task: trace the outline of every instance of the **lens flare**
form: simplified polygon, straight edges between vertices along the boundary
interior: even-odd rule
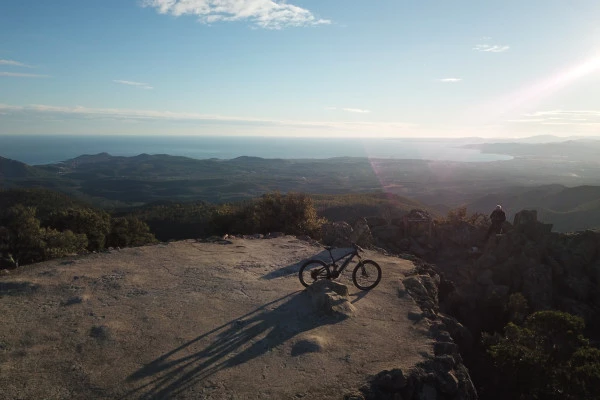
[[[523,109],[532,107],[541,101],[549,97],[558,91],[580,79],[593,73],[600,69],[600,55],[571,66],[553,75],[518,90],[484,105],[469,113],[469,119],[481,122],[492,120],[508,113]]]

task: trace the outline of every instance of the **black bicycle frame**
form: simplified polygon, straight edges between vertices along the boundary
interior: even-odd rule
[[[330,249],[329,251],[332,262],[331,265],[333,266],[333,270],[332,272],[342,273],[349,264],[353,259],[356,255],[361,263],[362,259],[359,253],[358,249],[354,249],[353,251],[345,255],[339,259],[338,260],[338,261],[344,258],[346,258],[346,259],[343,263],[339,269],[337,264]]]

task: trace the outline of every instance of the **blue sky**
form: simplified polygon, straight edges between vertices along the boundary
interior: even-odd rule
[[[103,0],[5,0],[0,3],[0,134],[31,134],[224,135],[374,137],[516,137],[544,134],[565,135],[600,135],[600,4],[597,0],[458,1],[374,0]]]

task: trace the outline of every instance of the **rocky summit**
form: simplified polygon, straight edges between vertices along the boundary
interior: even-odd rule
[[[271,239],[235,238],[208,244],[193,240],[124,249],[39,263],[5,273],[0,279],[0,302],[4,322],[0,328],[0,397],[4,399],[151,399],[292,399],[437,398],[476,398],[472,385],[444,321],[429,302],[437,300],[433,282],[418,274],[406,286],[401,282],[416,271],[413,262],[367,250],[366,257],[376,260],[383,269],[383,281],[372,291],[361,291],[353,286],[349,269],[338,279],[339,285],[304,290],[296,274],[304,261],[313,257],[325,258],[327,252],[314,244],[289,235]],[[418,291],[420,306],[412,297]],[[323,303],[333,308],[323,311]]]

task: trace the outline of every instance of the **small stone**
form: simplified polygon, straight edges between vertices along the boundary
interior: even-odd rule
[[[307,353],[314,353],[323,351],[325,346],[326,342],[323,338],[314,336],[306,339],[300,340],[294,344],[291,350],[291,354],[293,357],[301,355]]]
[[[362,394],[354,393],[351,393],[344,395],[343,399],[346,400],[364,400],[364,396]]]
[[[445,354],[443,355],[439,355],[435,357],[435,361],[440,365],[446,370],[452,370],[456,365],[456,361],[452,355],[449,355]]]
[[[449,342],[436,342],[434,345],[434,353],[436,356],[441,355],[453,355],[458,353],[458,347],[455,343]]]
[[[414,321],[419,321],[424,318],[423,313],[422,313],[410,311],[407,316],[409,320]]]
[[[388,371],[386,370],[381,372],[376,376],[374,380],[373,385],[377,387],[381,390],[385,392],[392,393],[399,391],[407,385],[408,381],[400,369],[396,369]]]
[[[93,326],[90,330],[89,336],[100,340],[108,340],[110,337],[109,327],[102,325],[100,326]]]
[[[61,304],[64,306],[68,306],[76,304],[79,304],[83,302],[83,299],[79,296],[75,296],[70,298]]]

